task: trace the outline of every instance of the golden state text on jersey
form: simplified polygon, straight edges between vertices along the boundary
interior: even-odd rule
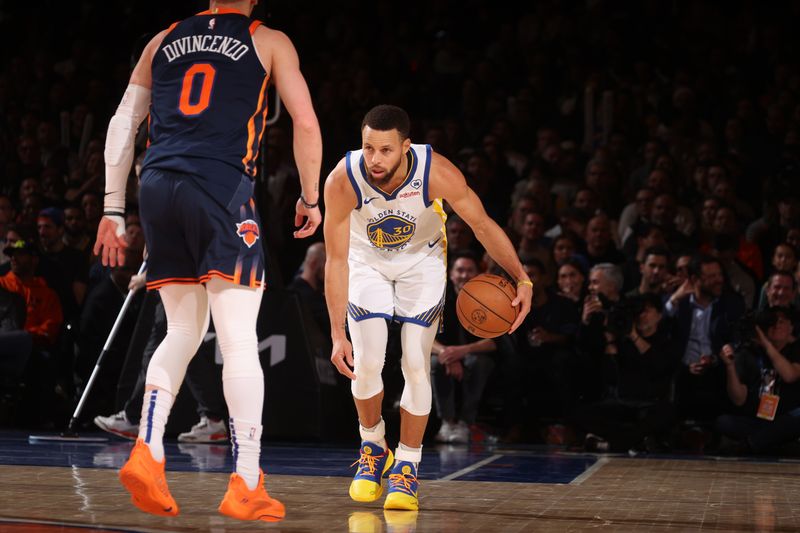
[[[415,233],[417,217],[400,210],[396,211],[391,209],[377,213],[376,217],[369,219],[366,231],[370,241],[376,248],[388,250],[401,250],[405,248]]]
[[[408,152],[408,173],[402,183],[393,191],[386,193],[372,184],[368,179],[362,150],[348,152],[345,159],[348,177],[357,197],[357,207],[351,212],[350,229],[350,256],[353,260],[371,264],[382,261],[391,261],[393,269],[405,265],[412,266],[425,257],[444,256],[446,245],[444,226],[446,216],[442,208],[442,200],[428,197],[428,188],[431,158],[431,149],[429,145],[412,144]]]

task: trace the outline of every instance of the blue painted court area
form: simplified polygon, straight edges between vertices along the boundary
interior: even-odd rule
[[[420,472],[420,479],[436,479],[477,481],[567,484],[571,482],[596,463],[598,457],[591,455],[567,455],[545,450],[505,450],[497,448],[456,446],[425,446]],[[132,442],[112,439],[104,443],[48,442],[29,443],[27,433],[15,432],[0,432],[0,465],[20,465],[119,469],[124,464],[132,447]],[[265,445],[262,449],[262,465],[268,473],[284,475],[351,477],[355,469],[350,467],[357,458],[357,444],[351,448],[335,447],[322,444]],[[226,445],[182,444],[166,442],[167,471],[231,472],[233,466],[230,447]],[[82,434],[81,436],[105,437],[105,434]]]

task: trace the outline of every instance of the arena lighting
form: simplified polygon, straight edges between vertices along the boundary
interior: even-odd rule
[[[133,290],[127,293],[126,297],[108,336],[89,379],[86,385],[65,431],[57,435],[29,435],[28,441],[32,444],[46,442],[102,443],[109,440],[105,437],[83,437],[78,434],[77,429],[78,419],[100,369],[102,362],[115,338],[124,317],[137,291]],[[146,267],[146,261],[143,261],[137,274],[142,274]]]

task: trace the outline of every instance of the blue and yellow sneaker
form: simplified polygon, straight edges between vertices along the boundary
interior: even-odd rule
[[[418,502],[418,490],[417,469],[412,462],[396,461],[389,475],[389,486],[387,496],[384,505],[384,509],[393,510],[400,510],[417,511],[419,507]]]
[[[363,441],[360,450],[360,458],[350,466],[358,465],[358,469],[350,486],[349,493],[353,500],[361,502],[373,502],[382,496],[381,479],[393,464],[394,458],[391,450],[385,450],[374,442]]]

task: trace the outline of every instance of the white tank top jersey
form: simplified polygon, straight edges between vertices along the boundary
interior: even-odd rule
[[[357,196],[357,207],[351,212],[350,227],[350,260],[360,262],[371,266],[390,278],[400,275],[427,258],[445,261],[446,243],[445,223],[446,219],[441,198],[428,198],[428,188],[431,158],[431,145],[412,144],[407,155],[410,169],[406,179],[389,195],[367,181],[362,150],[351,151],[346,154],[346,167],[348,176]]]

